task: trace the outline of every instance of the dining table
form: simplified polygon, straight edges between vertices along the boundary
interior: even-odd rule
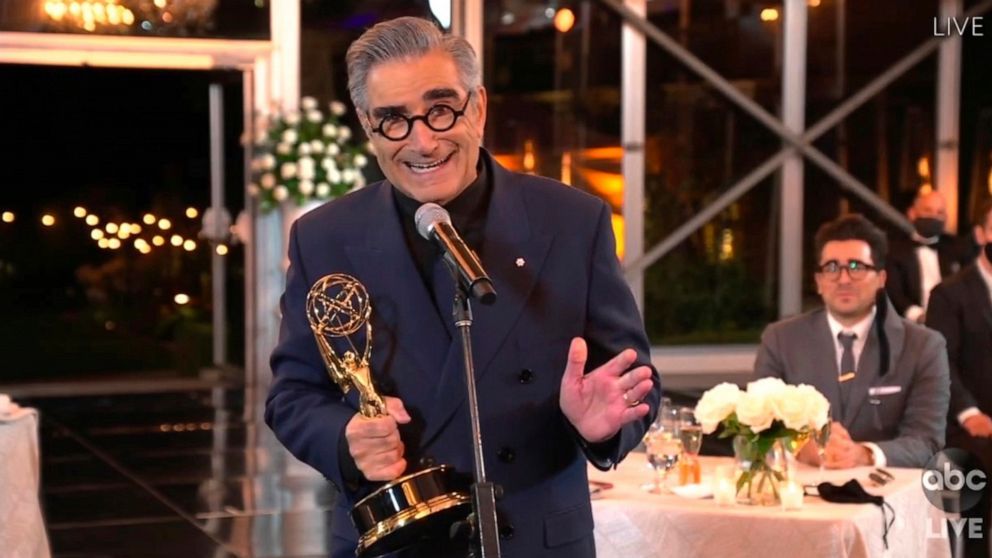
[[[820,471],[817,467],[793,462],[791,469],[792,486],[804,494],[799,509],[785,509],[780,505],[752,505],[736,503],[735,498],[713,498],[718,470],[726,479],[728,467],[733,472],[734,458],[700,456],[701,483],[680,488],[675,470],[671,472],[662,494],[649,492],[654,474],[643,452],[633,452],[613,470],[605,472],[590,467],[589,474],[598,558],[699,557],[730,557],[783,558],[793,556],[833,558],[892,557],[942,558],[951,556],[947,524],[948,516],[928,501],[921,485],[922,469],[885,467],[884,486],[870,479],[875,467]],[[892,511],[874,504],[829,503],[816,495],[819,480],[840,486],[852,479],[858,480],[869,494],[882,496]]]
[[[29,407],[21,407],[6,400],[4,408],[0,410],[0,556],[7,558],[50,558],[49,544],[39,498],[40,477],[39,419],[37,410]]]

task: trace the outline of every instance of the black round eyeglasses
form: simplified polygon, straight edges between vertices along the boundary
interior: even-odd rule
[[[461,109],[457,110],[445,104],[439,104],[432,106],[424,115],[408,116],[397,114],[392,114],[384,117],[372,131],[391,141],[400,141],[405,139],[410,135],[415,121],[420,120],[430,129],[436,132],[444,132],[453,128],[459,118],[464,115],[471,97],[470,91]]]

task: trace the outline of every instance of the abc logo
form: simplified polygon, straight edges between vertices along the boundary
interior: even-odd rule
[[[943,471],[926,470],[923,474],[922,481],[925,489],[930,490],[945,491],[943,490],[960,491],[966,487],[971,490],[979,491],[985,488],[987,482],[985,473],[981,470],[974,470],[965,472],[951,467],[951,463],[943,462]]]
[[[925,495],[932,505],[945,512],[959,513],[975,506],[981,499],[983,493],[989,484],[989,478],[978,459],[972,454],[959,448],[950,448],[933,455],[922,473],[921,482]]]

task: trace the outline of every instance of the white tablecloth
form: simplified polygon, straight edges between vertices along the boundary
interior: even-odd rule
[[[27,408],[19,408],[10,413],[0,414],[0,556],[7,558],[48,558],[50,554],[47,536],[39,503],[40,471],[37,411]]]
[[[870,492],[884,496],[895,512],[895,521],[888,535],[888,549],[884,548],[882,511],[873,504],[832,504],[812,496],[806,496],[802,510],[784,511],[779,507],[737,505],[721,507],[712,498],[695,500],[669,495],[649,494],[639,487],[651,480],[651,472],[643,453],[633,453],[614,471],[605,473],[590,468],[590,480],[612,483],[614,487],[594,494],[593,507],[598,558],[638,558],[659,556],[783,558],[793,556],[835,558],[850,557],[854,558],[890,556],[896,558],[918,557],[941,558],[950,556],[950,548],[944,527],[946,517],[927,501],[920,483],[921,470],[887,468],[897,479],[881,488],[872,488],[868,479],[869,468],[826,472],[824,480],[838,485],[854,477]],[[815,483],[817,470],[800,465],[797,481]],[[731,459],[703,458],[704,482],[717,463],[732,463]],[[673,469],[670,480],[677,481],[677,473]]]

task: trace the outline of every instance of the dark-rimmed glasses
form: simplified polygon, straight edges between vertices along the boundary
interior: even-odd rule
[[[434,105],[424,115],[408,116],[396,113],[384,117],[372,131],[391,141],[400,141],[405,139],[410,135],[415,121],[420,120],[430,129],[436,132],[445,132],[454,127],[460,117],[464,115],[473,92],[469,92],[461,109],[457,110],[443,103]]]
[[[857,260],[849,260],[846,264],[842,264],[836,260],[831,260],[817,267],[817,271],[826,278],[832,281],[836,281],[840,279],[842,271],[846,270],[849,277],[852,281],[858,281],[864,278],[869,272],[878,269],[873,265]]]

